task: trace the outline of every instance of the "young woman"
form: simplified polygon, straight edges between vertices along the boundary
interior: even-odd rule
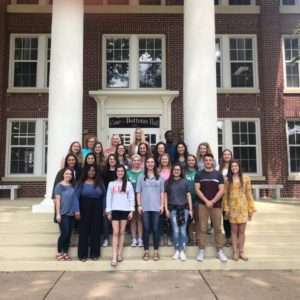
[[[143,142],[139,144],[138,149],[138,155],[140,155],[141,159],[141,168],[144,169],[146,159],[152,155],[150,147],[148,143]]]
[[[105,188],[98,168],[94,165],[85,165],[82,175],[74,192],[75,216],[79,221],[79,231],[78,254],[78,258],[83,262],[85,262],[89,256],[93,260],[98,260],[100,256],[100,241],[101,227],[103,216],[103,208],[105,204]],[[88,246],[90,243],[90,253],[88,253]]]
[[[74,189],[73,185],[74,179],[73,171],[69,168],[64,168],[62,172],[63,176],[62,181],[57,184],[54,191],[55,197],[55,201],[56,221],[59,225],[60,231],[60,235],[58,239],[56,259],[61,261],[64,260],[70,261],[71,259],[68,253],[71,235],[74,224],[74,208],[73,204],[74,194]]]
[[[187,170],[187,162],[188,152],[186,144],[183,142],[178,142],[176,146],[175,158],[174,162],[177,164],[180,164],[184,172]]]
[[[105,149],[104,150],[104,154],[106,157],[111,153],[115,153],[116,151],[117,145],[121,143],[121,139],[119,135],[117,134],[112,134],[110,143],[110,147],[109,147]]]
[[[95,155],[96,159],[96,163],[101,172],[101,174],[104,170],[106,164],[106,160],[104,155],[102,143],[100,142],[96,142],[93,149],[93,154]]]
[[[153,238],[154,250],[154,254],[153,259],[157,262],[160,258],[158,253],[159,245],[159,216],[163,214],[164,208],[164,183],[163,179],[157,172],[154,159],[153,157],[148,157],[145,162],[144,174],[141,174],[138,178],[136,191],[137,193],[137,202],[139,214],[143,215],[142,216],[143,226],[143,242],[145,251],[143,257],[145,261],[149,261],[149,235],[150,229],[152,226]]]
[[[169,178],[171,173],[172,165],[170,157],[167,153],[164,153],[161,157],[160,162],[158,168],[159,175],[163,177],[164,181],[167,181]]]
[[[56,176],[53,187],[52,194],[52,199],[55,199],[55,195],[54,191],[57,184],[63,180],[63,173],[65,168],[67,168],[71,169],[73,173],[74,183],[78,181],[80,177],[81,173],[81,168],[78,164],[77,157],[73,154],[68,154],[65,159],[64,166],[61,170],[59,170]]]
[[[106,162],[106,166],[103,175],[104,183],[106,191],[108,187],[108,186],[110,182],[116,180],[117,176],[116,175],[116,167],[118,164],[118,160],[115,154],[113,153],[112,153],[108,155]],[[102,247],[107,247],[109,243],[109,238],[110,224],[106,216],[104,216],[103,221],[103,242]]]
[[[97,165],[96,161],[96,157],[94,153],[88,153],[85,157],[83,165],[83,167],[89,165]]]
[[[189,184],[187,180],[184,176],[181,165],[175,164],[171,171],[171,175],[169,179],[166,184],[165,193],[165,209],[167,218],[170,218],[173,236],[172,238],[174,247],[175,249],[175,253],[172,258],[175,260],[181,259],[179,260],[186,261],[186,256],[185,252],[187,236],[187,227],[188,217],[193,217],[192,203],[191,196],[189,189]]]
[[[163,154],[166,153],[166,147],[165,143],[161,142],[160,142],[158,143],[157,143],[155,147],[153,152],[153,156],[155,160],[157,168],[159,166],[160,160]]]
[[[200,227],[199,222],[198,203],[198,199],[195,192],[195,188],[194,179],[196,174],[198,170],[197,165],[197,161],[195,156],[190,154],[187,159],[188,167],[188,169],[185,175],[186,179],[187,179],[189,184],[189,188],[191,195],[193,210],[193,217],[192,221],[188,226],[189,240],[187,244],[191,246],[198,245],[199,241],[199,229]],[[196,237],[194,239],[194,232],[196,233]]]
[[[212,154],[212,151],[209,144],[207,142],[204,142],[200,143],[197,149],[196,155],[198,167],[199,172],[200,171],[204,169],[204,165],[203,158],[206,153],[208,153]],[[214,165],[215,169],[217,167],[217,163],[215,162],[214,161]]]
[[[132,241],[131,242],[131,247],[143,247],[142,232],[143,229],[141,215],[138,213],[137,206],[135,208],[135,212],[132,219],[130,223]],[[141,164],[141,160],[140,155],[136,154],[132,156],[132,168],[129,170],[127,170],[127,177],[130,181],[132,184],[134,190],[136,193],[136,186],[139,175],[143,173],[143,168],[142,170],[140,166]]]
[[[128,156],[131,158],[133,155],[138,153],[138,147],[140,143],[144,143],[146,142],[144,133],[142,129],[140,128],[136,128],[134,134],[134,139],[132,143],[130,145],[128,149]]]
[[[97,137],[96,136],[92,134],[89,134],[85,136],[84,141],[84,148],[82,149],[82,153],[83,159],[85,158],[88,153],[92,153],[93,151],[94,144],[96,143],[97,139]]]
[[[226,217],[229,221],[231,225],[231,234],[233,251],[233,255],[232,259],[236,261],[240,258],[246,261],[249,259],[244,255],[245,232],[247,221],[252,219],[253,214],[256,210],[255,209],[253,198],[250,178],[242,174],[242,171],[239,162],[236,160],[232,160],[229,165],[229,169],[227,178],[225,178],[225,188],[223,200],[222,204],[224,212]]]
[[[229,149],[224,149],[221,156],[219,170],[226,179],[228,172],[229,168],[229,164],[233,157],[232,151]],[[226,216],[223,216],[223,226],[226,240],[224,246],[226,247],[230,247],[232,243],[231,242],[231,226],[229,220],[224,217]]]
[[[116,148],[116,152],[115,153],[118,159],[120,165],[124,165],[124,166],[127,171],[130,167],[131,163],[131,161],[127,158],[126,151],[124,144],[118,144]]]
[[[81,150],[81,146],[79,142],[77,141],[73,141],[70,146],[67,154],[73,154],[77,159],[78,165],[81,166],[83,162],[83,159]],[[61,168],[64,168],[65,162],[65,158],[67,157],[63,157],[61,161]]]
[[[108,218],[112,223],[113,230],[112,249],[113,254],[111,264],[112,266],[116,266],[118,262],[122,262],[123,260],[122,251],[124,243],[125,234],[125,230],[127,221],[132,219],[135,205],[134,195],[134,191],[131,183],[127,179],[126,171],[125,167],[122,165],[116,168],[117,179],[109,183],[107,191],[106,200],[106,213]]]
[[[165,214],[164,214],[160,216],[160,246],[166,246],[170,247],[172,246],[171,237],[171,232],[170,223],[168,219],[169,218],[166,218]],[[171,173],[172,166],[170,156],[166,153],[164,153],[160,159],[160,163],[158,169],[159,174],[163,177],[165,183],[169,178]]]

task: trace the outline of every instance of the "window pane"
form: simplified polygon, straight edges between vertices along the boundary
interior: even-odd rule
[[[161,68],[161,64],[159,63],[140,63],[139,65],[139,69],[140,87],[143,88],[160,88],[162,85]]]
[[[252,63],[231,63],[231,83],[232,87],[252,87],[254,86],[253,77],[253,67]]]
[[[33,174],[34,166],[34,148],[31,148],[20,147],[16,148],[12,148],[11,151],[11,166],[10,173],[13,174]]]
[[[250,1],[252,0],[229,0],[229,5],[250,5],[251,3]]]
[[[107,63],[107,87],[114,88],[128,88],[129,86],[129,64],[127,63]]]

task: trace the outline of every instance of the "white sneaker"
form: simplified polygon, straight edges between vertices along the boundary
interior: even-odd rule
[[[174,260],[178,260],[180,258],[180,254],[178,250],[176,250],[175,253],[172,258]]]
[[[196,258],[198,261],[203,261],[205,257],[205,253],[204,249],[201,249],[199,252],[199,253]]]
[[[180,254],[180,260],[182,261],[186,261],[187,260],[186,255],[184,251],[181,251]]]
[[[134,237],[134,239],[132,239],[131,246],[132,247],[136,247],[137,245],[137,241]]]
[[[102,245],[103,247],[107,247],[108,245],[108,239],[105,239]]]
[[[137,246],[139,247],[143,247],[143,241],[140,237],[138,240],[138,242]]]
[[[223,251],[222,250],[218,250],[220,251],[217,251],[217,258],[222,262],[227,262],[227,258]]]

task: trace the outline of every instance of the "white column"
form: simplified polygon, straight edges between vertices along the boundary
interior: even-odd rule
[[[53,212],[53,202],[51,197],[54,179],[60,167],[61,158],[65,156],[71,142],[75,140],[81,141],[82,137],[82,107],[83,85],[83,31],[84,5],[83,0],[54,0],[53,4],[52,19],[51,48],[51,63],[50,76],[48,121],[49,125],[48,140],[48,163],[47,182],[45,199],[39,204],[32,207],[33,212]]]
[[[215,46],[215,24],[214,1],[210,0],[185,0],[184,3],[184,139],[188,146],[189,152],[195,153],[199,142],[208,142],[212,148],[214,155],[217,156],[217,108],[216,69]]]

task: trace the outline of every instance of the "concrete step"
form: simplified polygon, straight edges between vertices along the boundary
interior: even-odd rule
[[[130,259],[124,258],[123,262],[118,264],[117,267],[111,267],[110,263],[110,259],[101,259],[96,262],[92,261],[88,261],[84,263],[77,260],[66,262],[59,262],[55,260],[51,260],[19,261],[1,261],[0,270],[5,272],[22,271],[162,271],[171,270],[175,271],[192,270],[288,270],[293,270],[300,269],[300,259],[298,258],[275,260],[262,258],[250,258],[248,262],[240,261],[236,262],[231,260],[225,263],[220,262],[217,258],[207,258],[202,263],[190,258],[186,262],[174,261],[169,257],[161,257],[161,261],[155,262],[152,259],[146,262],[141,259]]]
[[[0,233],[0,247],[5,246],[20,246],[18,247],[34,245],[55,246],[59,235],[58,231],[54,233],[50,232],[51,233],[11,233],[13,234],[5,233]],[[300,232],[297,234],[288,233],[290,234],[279,234],[272,232],[272,234],[268,234],[268,242],[273,244],[272,246],[285,244],[294,245],[298,244],[300,249]],[[258,245],[266,244],[266,233],[263,234],[254,233],[246,235],[246,244],[248,245],[254,243]],[[78,241],[78,234],[73,234],[71,239],[71,243],[77,245]],[[214,243],[214,235],[207,235],[207,243]],[[130,245],[131,239],[130,235],[128,233],[125,240],[125,245]]]
[[[30,246],[26,247],[10,246],[2,246],[0,249],[0,260],[28,259],[33,258],[39,259],[40,257],[49,258],[55,257],[56,249],[56,245],[50,246],[43,246]],[[298,257],[299,245],[291,245],[288,247],[284,244],[276,246],[270,245],[258,245],[254,244],[246,244],[245,251],[252,257]],[[138,258],[142,257],[144,251],[143,248],[138,248],[124,247],[123,253],[125,257]],[[174,251],[173,247],[160,247],[160,253],[162,257],[171,257]],[[101,247],[101,256],[105,258],[111,257],[112,253],[111,247]],[[206,257],[215,257],[216,251],[215,247],[209,244],[206,248]],[[186,251],[188,256],[195,257],[198,253],[199,249],[195,246],[191,247],[187,247]],[[69,252],[72,257],[77,257],[77,247],[71,247]],[[228,247],[224,247],[223,250],[227,256],[232,256],[232,249]]]

